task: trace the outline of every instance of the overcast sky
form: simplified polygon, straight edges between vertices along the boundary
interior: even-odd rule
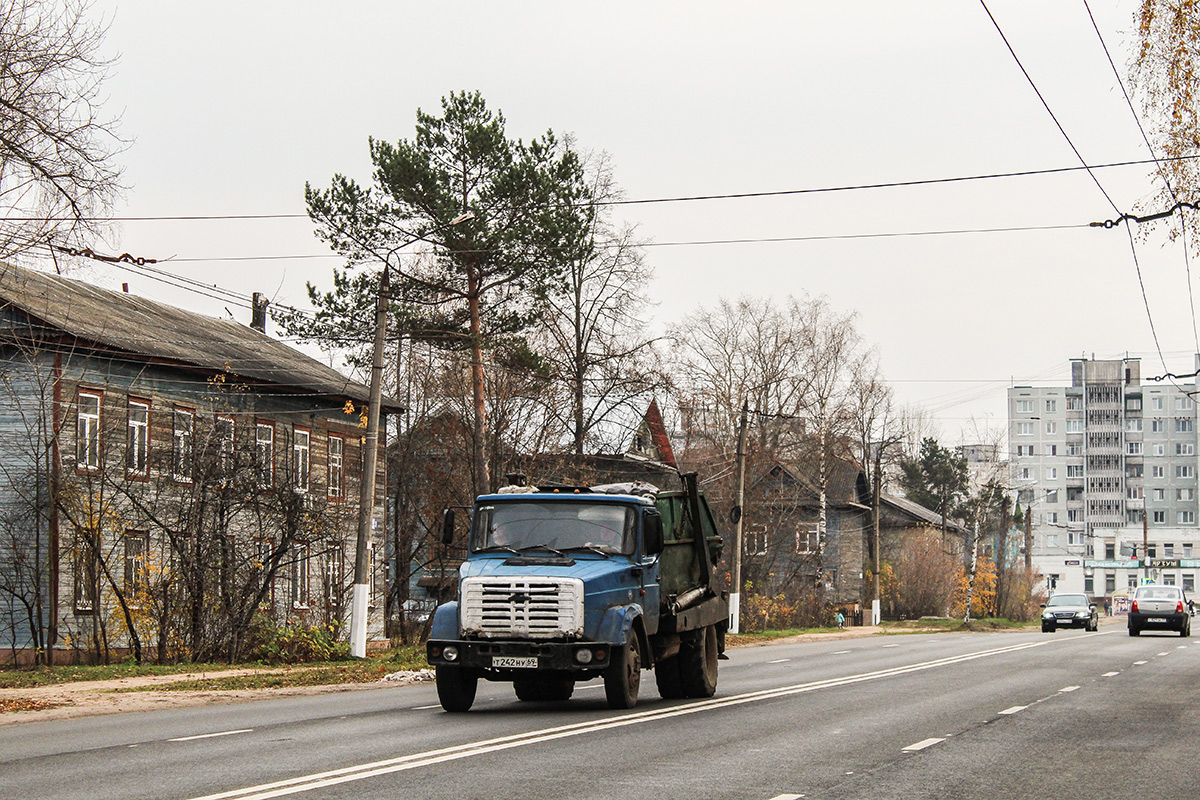
[[[119,58],[106,89],[130,146],[122,158],[128,190],[120,217],[296,215],[300,218],[122,222],[98,250],[173,261],[167,270],[242,295],[261,290],[280,303],[306,305],[305,280],[327,285],[335,265],[303,217],[303,184],[325,186],[337,171],[369,182],[368,138],[412,138],[417,107],[438,114],[443,94],[476,89],[507,118],[510,136],[528,139],[548,129],[574,136],[579,149],[606,151],[629,200],[857,186],[1080,167],[1080,161],[1024,75],[981,3],[964,0],[913,2],[410,2],[245,2],[165,3],[160,0],[96,0],[93,10],[111,21],[105,47]],[[947,444],[974,438],[973,423],[1003,427],[1007,385],[1068,381],[1068,358],[1142,356],[1145,376],[1162,371],[1126,232],[1085,227],[1117,213],[1137,209],[1155,189],[1146,165],[1044,175],[768,197],[627,205],[618,210],[648,241],[656,325],[663,326],[725,295],[826,296],[838,311],[855,311],[901,401],[926,405]],[[995,20],[1080,155],[1092,166],[1150,157],[1081,0],[988,0]],[[1184,258],[1159,232],[1136,247],[1155,330],[1170,369],[1191,372],[1197,344]],[[187,292],[128,271],[102,268],[99,281],[214,315],[250,316],[234,299]],[[1124,78],[1136,1],[1088,0],[1101,32]]]

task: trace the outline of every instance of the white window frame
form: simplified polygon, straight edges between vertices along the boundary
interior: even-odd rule
[[[308,492],[309,484],[311,468],[311,433],[309,429],[298,427],[293,427],[293,466],[295,483],[294,488],[299,492]]]
[[[332,500],[339,500],[344,499],[345,487],[345,474],[344,470],[345,456],[345,438],[338,434],[329,434],[327,442],[327,477],[328,497]]]
[[[266,488],[270,487],[274,481],[274,450],[275,430],[274,423],[256,422],[255,429],[255,464],[257,472],[257,479],[260,486]]]
[[[129,398],[127,402],[127,445],[126,468],[128,474],[137,477],[145,477],[148,473],[151,404],[147,401]]]
[[[175,481],[186,483],[191,483],[193,479],[194,462],[193,451],[195,416],[194,410],[183,408],[175,408],[173,412],[172,459],[172,475]]]
[[[101,455],[100,425],[102,416],[103,397],[101,393],[80,390],[77,394],[76,403],[77,418],[76,431],[76,460],[78,470],[93,471],[100,469]]]
[[[1016,435],[1021,436],[1033,436],[1033,422],[1016,422]]]

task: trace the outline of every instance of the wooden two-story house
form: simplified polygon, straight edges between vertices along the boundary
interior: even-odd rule
[[[343,638],[355,555],[367,388],[265,334],[265,304],[256,304],[253,328],[67,278],[0,264],[0,649],[0,660],[104,659],[127,654],[158,660],[243,658],[277,630],[298,625]],[[382,635],[382,557],[372,559],[369,637]],[[383,532],[385,475],[378,474],[369,548]],[[383,414],[401,410],[385,399]]]

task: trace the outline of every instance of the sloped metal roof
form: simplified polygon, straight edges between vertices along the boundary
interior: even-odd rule
[[[0,262],[0,307],[20,310],[34,322],[60,331],[82,343],[158,361],[215,372],[228,372],[240,378],[266,383],[297,392],[313,392],[367,403],[370,389],[310,357],[254,329],[231,320],[218,319],[133,295],[96,287],[85,282],[20,267]],[[382,407],[389,411],[402,410],[396,402],[385,398]]]

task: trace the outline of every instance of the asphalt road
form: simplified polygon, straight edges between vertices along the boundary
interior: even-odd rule
[[[722,662],[717,697],[704,701],[659,700],[651,673],[643,673],[642,702],[629,713],[607,710],[599,683],[580,684],[572,701],[559,704],[518,704],[509,684],[483,684],[471,713],[454,715],[441,712],[432,685],[421,685],[235,705],[14,725],[0,728],[0,798],[225,798],[522,798],[749,798],[755,800],[798,798],[1053,798],[1195,798],[1200,790],[1200,641],[1163,634],[1130,638],[1115,619],[1093,634],[1082,631],[875,637],[736,649]]]

